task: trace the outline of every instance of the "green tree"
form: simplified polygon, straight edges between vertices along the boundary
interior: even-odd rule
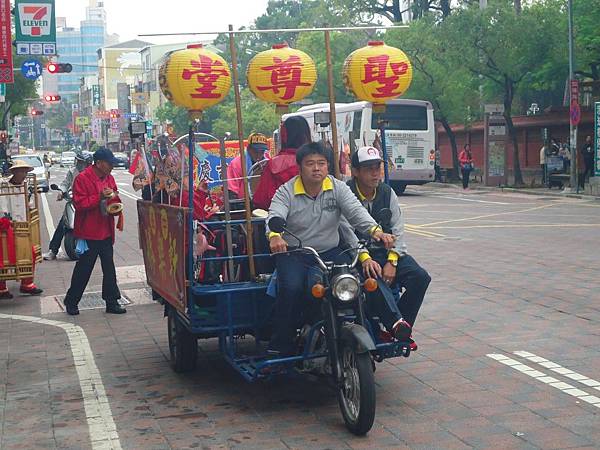
[[[20,71],[14,73],[14,84],[6,84],[6,98],[4,103],[0,104],[0,129],[7,129],[9,116],[23,115],[27,114],[27,109],[31,100],[38,97],[36,91],[37,81],[31,81],[24,78]],[[14,56],[14,67],[20,67],[26,58],[22,56]]]
[[[453,44],[448,46],[457,61],[462,61],[466,68],[476,75],[483,77],[491,91],[501,96],[505,111],[504,116],[513,148],[514,181],[515,185],[523,185],[523,180],[520,165],[518,139],[512,118],[513,114],[513,105],[519,89],[526,85],[536,74],[544,70],[547,64],[555,55],[555,47],[561,47],[559,23],[552,20],[556,2],[549,0],[526,6],[521,13],[517,13],[511,2],[499,1],[491,4],[483,11],[476,7],[464,8],[449,18],[449,41]]]
[[[257,99],[248,89],[242,89],[241,94],[241,105],[243,129],[243,138],[247,137],[252,132],[260,132],[270,137],[278,126],[280,119],[279,115],[275,111],[275,106]],[[226,132],[230,132],[233,140],[238,138],[237,119],[235,104],[233,95],[230,95],[226,101],[206,113],[209,114],[211,126],[211,133],[218,137],[223,136]]]
[[[450,141],[453,164],[451,178],[458,179],[458,151],[455,134],[451,127],[451,123],[467,123],[470,119],[470,111],[478,108],[477,79],[446,50],[448,46],[447,31],[448,25],[444,22],[438,23],[431,17],[426,17],[412,23],[408,30],[391,30],[386,33],[386,43],[403,48],[413,65],[413,80],[406,97],[427,100],[433,104],[435,120],[443,126]],[[427,39],[422,38],[427,35]]]
[[[177,106],[170,102],[167,102],[155,110],[155,117],[162,123],[170,123],[173,125],[175,133],[178,135],[183,135],[189,132],[189,116],[187,111],[185,108]]]
[[[598,25],[600,22],[600,5],[597,0],[576,0],[573,5],[574,25],[575,29],[576,59],[576,66],[582,70],[578,71],[584,76],[588,77],[594,80],[600,80],[600,28]]]
[[[61,102],[59,104],[51,106],[47,106],[45,112],[45,118],[46,126],[50,129],[64,129],[68,126],[72,119],[71,106],[70,104]]]

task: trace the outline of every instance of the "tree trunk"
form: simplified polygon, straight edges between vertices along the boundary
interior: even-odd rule
[[[441,0],[440,3],[440,7],[442,12],[442,16],[444,19],[450,16],[451,12],[451,9],[450,0]]]
[[[523,186],[524,184],[521,171],[520,164],[518,143],[518,139],[512,118],[512,103],[514,95],[514,82],[505,76],[504,108],[504,116],[508,130],[510,139],[511,139],[513,146],[513,160],[514,182],[515,186]]]
[[[514,0],[514,7],[517,14],[520,14],[522,10],[522,7],[521,0]]]
[[[456,140],[456,136],[446,118],[443,116],[438,119],[443,126],[450,141],[451,146],[452,160],[452,170],[449,177],[451,181],[455,181],[459,180],[459,169],[458,150]]]
[[[391,12],[394,18],[394,22],[398,23],[402,23],[402,13],[400,5],[400,0],[393,0],[390,13]]]

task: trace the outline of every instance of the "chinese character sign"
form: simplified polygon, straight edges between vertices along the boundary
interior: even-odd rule
[[[177,105],[185,108],[194,116],[199,116],[202,111],[224,100],[231,86],[231,72],[225,60],[217,54],[206,49],[199,45],[189,45],[187,49],[176,51],[169,55],[161,67],[159,73],[159,81],[162,92],[170,101]]]
[[[412,66],[406,54],[400,50],[386,45],[380,41],[375,41],[362,48],[355,51],[348,56],[344,64],[343,76],[346,87],[359,99],[377,104],[383,104],[387,101],[403,95],[409,87],[412,80]]]
[[[0,83],[13,83],[14,79],[13,72],[12,49],[11,26],[11,11],[10,0],[0,0]]]
[[[314,89],[317,79],[317,73],[314,61],[305,53],[299,50],[289,48],[287,44],[277,44],[271,49],[258,54],[250,61],[247,71],[247,76],[249,87],[256,97],[267,102],[274,103],[279,106],[284,106],[302,99],[309,95]]]

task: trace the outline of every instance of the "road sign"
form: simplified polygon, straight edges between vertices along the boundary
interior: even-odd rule
[[[123,116],[126,119],[137,119],[138,117],[138,113],[124,113]]]
[[[95,106],[100,106],[101,102],[100,87],[99,85],[93,85],[92,88],[92,105]]]
[[[36,80],[42,73],[42,67],[40,63],[36,60],[27,60],[23,62],[21,67],[21,71],[24,77],[29,80]]]
[[[0,83],[14,83],[12,54],[11,33],[11,11],[10,0],[0,0]]]
[[[15,0],[15,29],[17,49],[17,54],[23,55],[32,54],[50,56],[56,54],[56,38],[55,7],[54,0]]]
[[[571,103],[575,102],[579,103],[579,84],[578,80],[574,79],[570,80],[570,84],[571,98],[570,99]]]
[[[484,112],[487,114],[503,114],[504,112],[504,105],[502,104],[488,104],[484,105]]]
[[[4,102],[5,101],[6,91],[6,86],[4,83],[0,83],[0,103]]]
[[[578,103],[572,103],[570,109],[570,120],[572,125],[577,127],[579,123],[581,118],[581,112],[580,107]]]

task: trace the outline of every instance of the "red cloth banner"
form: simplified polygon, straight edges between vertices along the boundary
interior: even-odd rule
[[[148,284],[168,302],[180,311],[184,312],[187,304],[186,285],[186,260],[187,248],[185,239],[187,220],[187,209],[141,201],[138,202],[139,237],[143,255]]]
[[[14,83],[12,49],[11,22],[11,13],[10,0],[0,0],[0,83]]]

